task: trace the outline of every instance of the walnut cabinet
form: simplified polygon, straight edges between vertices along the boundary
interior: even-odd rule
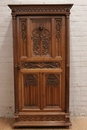
[[[14,61],[14,79],[15,101],[15,113],[14,115],[15,121],[13,125],[14,127],[23,126],[65,126],[67,127],[71,125],[70,119],[69,108],[69,67],[70,69],[69,60],[69,20],[70,10],[72,6],[72,4],[59,4],[57,5],[7,5],[11,8],[12,12],[13,34],[13,39]]]

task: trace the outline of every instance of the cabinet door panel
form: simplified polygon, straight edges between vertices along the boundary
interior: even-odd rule
[[[38,96],[39,90],[38,92],[39,83],[38,85],[39,80],[38,79],[38,75],[36,74],[29,74],[22,76],[24,77],[23,81],[24,79],[24,106],[28,106],[33,107],[38,105]]]
[[[54,17],[48,16],[18,16],[17,21],[17,26],[18,38],[18,60],[20,68],[19,75],[19,93],[20,91],[19,98],[19,102],[21,102],[19,106],[20,110],[25,111],[39,110],[42,111],[56,111],[64,111],[65,107],[64,101],[66,100],[64,99],[65,93],[65,44],[65,17],[63,16],[52,16]]]
[[[64,89],[65,91],[65,86],[62,85],[62,80],[63,76],[62,78],[62,73],[57,72],[55,73],[51,71],[50,73],[44,73],[42,74],[43,76],[42,75],[43,79],[43,88],[42,93],[43,91],[42,96],[43,103],[42,106],[44,107],[41,107],[45,110],[53,110],[51,111],[55,110],[60,111],[64,110],[63,102],[65,101],[64,96],[64,92],[65,94]]]
[[[21,100],[21,103],[20,110],[40,110],[40,75],[37,73],[29,73],[25,74],[27,73],[24,73],[20,74],[20,81],[21,81],[23,82],[20,82],[19,87],[20,87],[19,100]]]

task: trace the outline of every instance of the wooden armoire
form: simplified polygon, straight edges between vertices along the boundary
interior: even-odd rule
[[[70,10],[72,6],[72,4],[63,4],[49,5],[45,4],[39,5],[35,4],[37,5],[8,5],[11,9],[12,10],[13,32],[13,39],[14,61],[14,79],[15,101],[15,113],[14,115],[15,121],[13,125],[14,127],[23,126],[64,126],[69,127],[71,124],[70,120],[69,107],[69,71],[70,67],[69,54],[69,47],[70,49],[69,42],[69,20]]]

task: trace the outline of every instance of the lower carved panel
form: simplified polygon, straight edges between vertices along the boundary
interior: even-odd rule
[[[65,121],[65,115],[21,115],[23,116],[19,116],[18,120],[21,121]]]

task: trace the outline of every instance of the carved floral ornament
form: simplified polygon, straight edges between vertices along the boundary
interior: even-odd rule
[[[46,68],[56,68],[54,69],[59,68],[60,68],[61,64],[60,66],[60,62],[23,62],[22,64],[22,68],[32,69],[33,67],[34,69],[41,68],[39,69]]]

